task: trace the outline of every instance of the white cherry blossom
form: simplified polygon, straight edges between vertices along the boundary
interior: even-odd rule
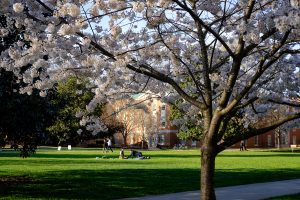
[[[16,13],[20,13],[23,12],[24,8],[24,5],[21,3],[16,3],[13,5],[13,9]]]
[[[244,127],[252,128],[253,133],[247,133],[249,137],[280,125],[279,121],[274,119],[262,129],[256,125],[260,119],[267,117],[268,110],[277,110],[281,104],[291,107],[295,104],[293,100],[299,97],[299,59],[300,17],[299,0],[265,0],[261,1],[235,0],[223,1],[215,0],[193,1],[170,0],[164,1],[147,0],[139,1],[132,0],[124,1],[111,0],[25,1],[17,1],[1,0],[0,11],[6,15],[6,26],[0,25],[0,36],[5,37],[16,28],[21,30],[20,40],[1,53],[0,67],[13,72],[21,80],[27,84],[18,92],[31,94],[33,87],[45,92],[59,81],[67,80],[71,76],[77,75],[86,77],[96,85],[94,98],[87,106],[87,112],[91,112],[99,102],[124,98],[133,93],[148,91],[158,95],[165,96],[168,101],[182,100],[181,110],[187,115],[175,123],[184,125],[189,118],[198,126],[204,127],[203,155],[213,155],[207,150],[214,149],[217,153],[246,136],[238,133],[228,140],[221,128],[237,113],[241,113],[240,122]],[[99,118],[82,116],[81,126],[85,126],[94,133],[102,128],[106,128]],[[295,113],[289,113],[287,109],[283,115],[286,122],[300,117]],[[203,181],[207,181],[203,190],[208,190],[212,183],[203,176]],[[203,117],[196,117],[195,113],[201,113]],[[214,198],[202,196],[203,200]],[[21,68],[25,66],[29,67],[25,70]]]

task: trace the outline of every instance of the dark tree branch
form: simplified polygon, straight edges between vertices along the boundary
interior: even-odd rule
[[[235,55],[227,44],[221,37],[218,33],[214,31],[211,27],[203,22],[198,15],[191,10],[187,5],[185,5],[178,0],[172,0],[179,6],[189,13],[192,18],[202,26],[216,38],[224,47],[233,59],[234,57],[235,59]]]
[[[278,55],[279,56],[274,56],[280,49],[285,43],[290,33],[290,31],[287,31],[285,34],[277,47],[271,50],[271,52],[267,55],[261,58],[261,60],[258,66],[258,68],[252,79],[245,87],[240,93],[226,108],[222,110],[222,115],[224,115],[229,112],[241,101],[254,85],[257,81],[269,67],[273,65],[284,53],[283,52]],[[268,58],[269,60],[265,65],[265,63],[267,60]]]
[[[280,119],[270,125],[260,128],[250,128],[246,133],[242,134],[241,134],[227,138],[222,142],[218,145],[217,150],[218,153],[222,151],[240,141],[244,139],[247,139],[255,136],[260,135],[269,131],[271,131],[282,125],[287,122],[300,118],[300,113],[295,114],[291,115],[290,115],[284,118],[285,119]]]
[[[282,101],[274,99],[268,99],[269,102],[282,105],[286,105],[292,107],[299,108],[300,106],[300,100],[292,102]]]

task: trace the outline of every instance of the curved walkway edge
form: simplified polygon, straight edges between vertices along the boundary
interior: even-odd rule
[[[280,181],[272,182],[260,183],[244,185],[216,188],[216,195],[218,200],[259,200],[267,198],[285,195],[300,193],[300,179],[293,179],[291,180]],[[200,200],[200,191],[187,191],[189,192],[184,192],[168,194],[163,195],[149,196],[133,198],[127,198],[122,200]]]

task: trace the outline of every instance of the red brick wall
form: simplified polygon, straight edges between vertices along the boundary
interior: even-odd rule
[[[255,137],[250,137],[252,138],[247,139],[246,143],[246,147],[249,148],[274,148],[275,146],[275,135],[274,131],[270,131],[261,135],[258,135],[258,142],[259,143],[255,144]],[[240,142],[239,142],[234,145],[231,147],[238,148],[239,148],[240,144]],[[268,135],[270,135],[271,139],[270,145],[268,145]]]
[[[295,129],[290,129],[289,136],[289,143],[290,145],[293,144],[293,137],[296,137],[296,145],[300,145],[300,128],[293,128]]]

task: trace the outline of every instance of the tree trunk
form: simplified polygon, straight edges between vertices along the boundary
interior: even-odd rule
[[[276,138],[277,142],[277,148],[280,149],[281,147],[281,134],[280,130],[277,130],[275,133]]]
[[[216,200],[216,198],[214,188],[214,179],[215,165],[215,161],[216,153],[215,148],[211,145],[203,144],[201,153],[201,200]]]
[[[127,145],[127,137],[126,133],[123,133],[122,135],[123,139],[123,143],[126,148]]]

